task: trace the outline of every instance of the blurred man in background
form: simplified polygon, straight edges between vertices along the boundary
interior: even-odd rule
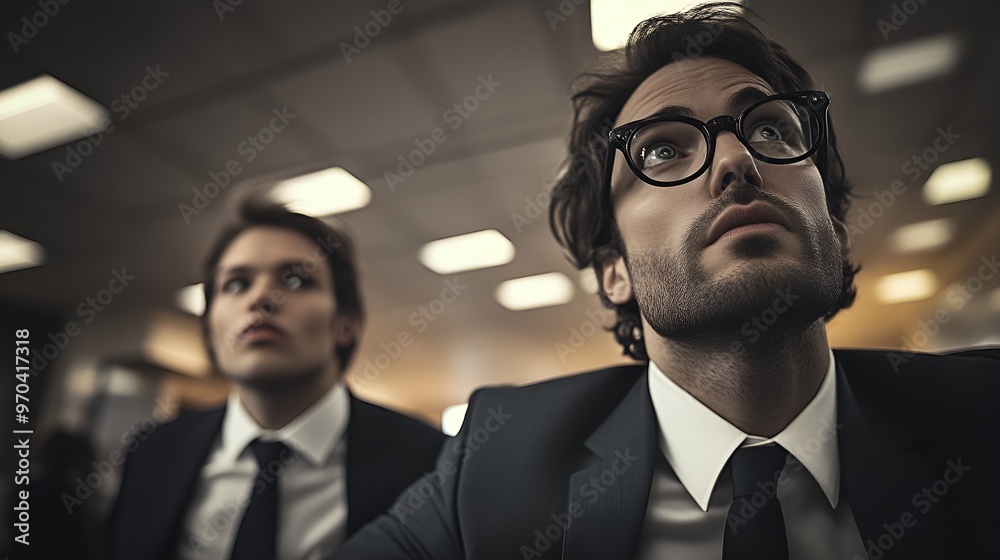
[[[188,416],[161,426],[129,456],[112,522],[114,559],[315,559],[331,553],[344,539],[390,505],[403,488],[431,468],[445,436],[429,426],[353,397],[345,386],[343,375],[356,349],[364,316],[354,252],[348,236],[315,218],[250,203],[242,209],[242,222],[223,233],[210,253],[204,272],[206,310],[202,318],[206,344],[216,369],[235,384],[225,407]]]
[[[986,350],[941,356],[864,351],[830,351],[824,323],[853,302],[856,267],[847,258],[850,242],[845,220],[850,190],[827,113],[830,99],[780,44],[767,38],[733,6],[712,5],[640,23],[616,63],[584,77],[574,92],[575,120],[570,142],[571,165],[555,187],[551,212],[553,232],[579,268],[592,267],[599,278],[602,301],[617,312],[614,334],[628,355],[642,362],[524,387],[487,389],[473,394],[461,432],[439,457],[437,469],[404,493],[393,508],[340,549],[335,559],[650,559],[681,558],[766,559],[996,557],[997,487],[997,395],[1000,388],[1000,351]]]

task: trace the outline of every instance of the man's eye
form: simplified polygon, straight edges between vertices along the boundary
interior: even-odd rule
[[[298,290],[313,285],[313,281],[311,277],[301,274],[288,274],[284,280],[289,289],[294,290]]]
[[[675,159],[678,155],[676,149],[672,146],[665,144],[658,144],[642,150],[642,164],[643,168],[649,168]]]
[[[750,142],[773,142],[782,141],[784,138],[779,126],[771,123],[765,123],[755,126],[752,130],[749,138]]]
[[[247,287],[247,283],[244,279],[240,278],[234,278],[228,280],[223,284],[222,289],[223,293],[233,294],[237,293],[243,290]]]

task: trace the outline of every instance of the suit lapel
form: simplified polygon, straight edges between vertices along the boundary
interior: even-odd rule
[[[912,451],[919,435],[903,427],[900,419],[893,421],[881,415],[874,407],[865,405],[852,390],[839,363],[837,367],[838,434],[841,468],[842,488],[848,499],[863,542],[870,556],[887,560],[895,558],[948,558],[944,545],[943,525],[939,508],[921,508],[918,496],[923,488],[930,486],[940,475],[947,465],[934,465],[924,457]],[[882,553],[872,552],[875,546]]]
[[[571,522],[565,534],[563,558],[568,560],[620,558],[631,558],[645,518],[657,448],[655,415],[649,395],[647,375],[643,374],[614,410],[586,440],[585,445],[593,454],[587,465],[573,474],[570,479],[567,507]]]
[[[348,515],[346,534],[349,538],[367,522],[384,511],[377,506],[386,502],[381,496],[384,492],[384,486],[379,484],[379,480],[385,480],[391,465],[387,457],[379,457],[386,451],[377,447],[380,417],[373,413],[371,406],[350,394],[350,411],[347,429],[346,480],[347,485]]]
[[[907,428],[901,419],[886,418],[877,407],[863,402],[853,390],[839,362],[837,366],[837,390],[838,436],[843,491],[849,501],[862,541],[870,555],[884,560],[921,557],[947,557],[941,508],[926,507],[920,492],[939,478],[948,465],[935,463],[916,451],[920,435]],[[570,477],[567,511],[573,515],[565,535],[563,560],[631,558],[644,522],[657,450],[656,421],[649,394],[647,376],[642,374],[624,399],[586,441],[585,445],[593,454],[589,462]]]
[[[156,453],[150,457],[144,468],[156,470],[160,475],[148,481],[148,485],[140,491],[138,499],[144,503],[137,503],[129,510],[148,512],[148,518],[140,521],[145,526],[142,534],[149,536],[136,544],[140,549],[151,551],[150,558],[159,553],[170,558],[175,549],[180,527],[200,472],[220,428],[225,409],[221,408],[209,412],[197,422],[191,423],[189,429],[172,433],[175,437],[159,442]]]

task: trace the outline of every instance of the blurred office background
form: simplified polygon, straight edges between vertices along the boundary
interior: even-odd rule
[[[627,360],[602,326],[610,316],[597,302],[593,277],[570,267],[549,233],[546,192],[565,154],[571,80],[624,39],[631,4],[668,10],[668,2],[377,0],[350,2],[41,2],[4,2],[0,78],[0,111],[0,305],[6,349],[14,348],[15,329],[28,329],[38,372],[30,381],[30,419],[38,442],[58,428],[90,437],[94,461],[107,460],[133,424],[221,403],[228,386],[212,372],[201,343],[196,292],[204,252],[246,195],[289,192],[287,180],[308,174],[330,202],[354,206],[327,209],[352,229],[358,243],[368,321],[349,379],[357,395],[440,424],[447,408],[461,403],[480,385],[528,383]],[[848,219],[854,235],[853,255],[862,265],[857,303],[828,325],[833,346],[894,348],[930,351],[1000,343],[1000,276],[991,269],[1000,251],[1000,196],[992,173],[1000,163],[1000,45],[996,2],[982,1],[896,0],[805,1],[747,0],[768,32],[786,44],[830,95],[840,145],[859,196]],[[486,231],[469,239],[459,262],[437,262],[429,242]],[[95,491],[94,510],[102,509],[117,487],[113,475]],[[92,137],[80,135],[101,118],[111,125]],[[506,281],[542,275],[526,288]],[[13,412],[0,421],[7,433],[16,427]],[[16,464],[6,445],[1,463]]]

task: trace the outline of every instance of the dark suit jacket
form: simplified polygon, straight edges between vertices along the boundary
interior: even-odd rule
[[[112,558],[119,560],[149,560],[173,558],[182,519],[198,480],[198,476],[221,426],[225,410],[221,408],[195,413],[157,427],[145,441],[139,441],[126,460],[121,488],[111,521],[111,540]],[[423,474],[430,471],[446,437],[440,432],[416,420],[358,399],[351,395],[350,414],[346,431],[347,443],[346,471],[348,508],[347,535],[351,535],[389,507],[401,491]]]
[[[655,462],[662,455],[657,446],[658,431],[644,364],[612,368],[520,388],[491,388],[474,393],[461,433],[442,450],[437,468],[402,494],[393,508],[340,547],[334,560],[400,559],[454,560],[559,559],[629,560],[633,555],[645,517]],[[877,351],[837,351],[837,434],[841,464],[841,489],[849,500],[861,536],[874,560],[901,558],[997,558],[1000,505],[998,486],[1000,350],[979,350],[946,356],[893,354]]]

